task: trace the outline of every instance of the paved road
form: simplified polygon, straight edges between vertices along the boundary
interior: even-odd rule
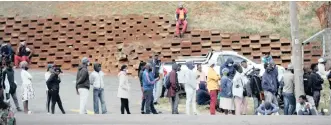
[[[17,120],[18,125],[46,125],[44,124],[53,125],[97,125],[112,125],[116,124],[129,125],[182,125],[205,125],[209,124],[222,125],[285,125],[289,124],[294,125],[330,125],[331,119],[329,116],[323,117],[322,116],[318,117],[290,116],[219,116],[201,115],[197,116],[175,115],[136,115],[138,114],[130,115],[78,115],[74,114],[64,115],[42,115],[34,114],[32,115],[18,115],[19,119]]]
[[[79,110],[79,97],[76,93],[75,89],[75,85],[76,73],[67,71],[68,72],[64,71],[64,72],[61,76],[60,94],[61,98],[64,108],[68,114],[79,114],[75,110]],[[36,70],[30,69],[32,70],[28,70],[33,77],[32,83],[33,81],[33,86],[35,90],[35,98],[29,101],[29,106],[31,111],[35,114],[47,114],[46,109],[46,86],[44,76],[45,71],[40,70]],[[121,99],[117,98],[118,78],[115,76],[105,76],[105,98],[107,106],[108,112],[110,114],[120,114],[120,100]],[[140,113],[140,109],[141,93],[140,85],[138,81],[132,78],[128,79],[132,86],[130,103],[131,113],[136,114]],[[15,78],[18,84],[18,96],[21,107],[22,107],[20,87],[21,87],[20,69],[15,70]],[[88,99],[87,108],[89,111],[93,112],[93,93],[90,89],[90,94]],[[60,110],[56,106],[56,114],[61,114]],[[19,114],[21,113],[16,113]]]

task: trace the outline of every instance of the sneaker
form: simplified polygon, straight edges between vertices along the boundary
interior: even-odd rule
[[[20,108],[17,108],[18,113],[19,112],[23,112],[22,111]]]
[[[32,111],[28,111],[27,115],[28,114],[32,114]]]

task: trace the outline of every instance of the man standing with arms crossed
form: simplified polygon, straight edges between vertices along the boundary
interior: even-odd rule
[[[87,114],[86,107],[86,105],[89,93],[90,83],[89,79],[89,75],[87,67],[89,64],[89,59],[87,57],[83,57],[83,60],[82,58],[81,63],[82,63],[78,70],[77,74],[76,83],[76,91],[77,93],[80,97],[80,114]]]

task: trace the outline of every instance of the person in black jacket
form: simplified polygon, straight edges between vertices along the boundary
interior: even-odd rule
[[[55,106],[56,103],[58,103],[58,107],[59,107],[63,114],[65,114],[59,94],[60,84],[61,80],[59,76],[60,73],[62,73],[61,69],[59,67],[55,67],[57,68],[54,68],[54,71],[49,78],[46,83],[47,83],[47,85],[48,89],[51,94],[51,98],[52,102],[51,106],[52,114],[54,114]]]
[[[308,84],[312,86],[313,97],[314,99],[316,108],[318,109],[319,104],[320,100],[320,92],[322,89],[322,85],[324,82],[324,81],[321,76],[317,73],[318,69],[317,64],[312,64],[311,67],[312,72],[311,73],[308,80]]]
[[[257,109],[262,102],[263,98],[262,99],[261,95],[263,92],[261,82],[262,82],[261,77],[257,76],[259,75],[259,71],[258,69],[254,69],[254,71],[252,71],[252,73],[248,75],[250,83],[250,89],[249,93],[251,93],[248,95],[252,96],[252,97],[254,101],[254,114],[257,114]]]
[[[89,79],[89,75],[87,67],[89,64],[89,59],[87,57],[83,57],[85,58],[82,58],[81,63],[82,63],[78,70],[76,80],[76,91],[79,96],[80,96],[80,114],[87,114],[86,105],[88,99],[89,93],[90,83]]]
[[[22,110],[20,109],[16,93],[17,86],[15,82],[14,75],[13,64],[10,60],[6,60],[6,67],[2,74],[4,79],[3,79],[4,81],[3,82],[7,81],[5,80],[7,79],[9,83],[10,89],[9,87],[9,91],[8,95],[6,92],[6,97],[8,101],[10,98],[10,94],[11,96],[12,97],[17,110],[17,111],[21,112]]]
[[[197,99],[197,104],[200,105],[209,105],[210,103],[210,95],[206,87],[206,84],[204,83],[200,83],[199,85],[199,89],[197,91],[197,97],[196,101]]]

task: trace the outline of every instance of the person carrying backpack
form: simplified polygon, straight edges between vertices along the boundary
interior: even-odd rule
[[[167,84],[168,84],[167,86],[168,90],[167,97],[168,95],[171,104],[172,114],[179,114],[178,109],[179,99],[178,86],[179,82],[178,84],[178,80],[177,76],[178,77],[177,73],[178,69],[178,65],[177,64],[173,64],[172,66],[172,70],[169,74],[168,78],[169,80]]]

